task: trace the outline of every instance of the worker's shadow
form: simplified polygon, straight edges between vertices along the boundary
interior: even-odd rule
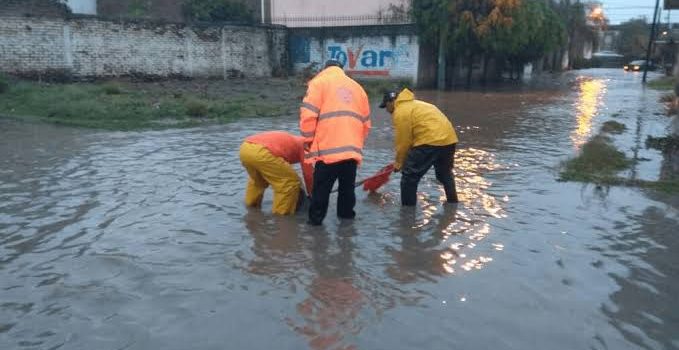
[[[296,306],[297,314],[286,319],[287,323],[309,341],[309,348],[318,349],[356,349],[355,341],[356,337],[366,325],[368,321],[361,317],[364,312],[364,307],[369,304],[368,297],[362,289],[354,268],[354,252],[356,248],[353,236],[357,235],[353,221],[341,221],[334,236],[321,226],[312,228],[313,234],[307,235],[312,242],[309,248],[311,281],[303,288],[308,295]]]
[[[309,246],[311,242],[305,242],[304,235],[300,235],[300,222],[296,216],[279,216],[265,213],[257,209],[249,208],[243,218],[246,230],[252,238],[251,252],[254,256],[247,262],[247,271],[251,273],[270,277],[275,281],[293,280],[298,269],[303,267],[305,258],[304,247]]]

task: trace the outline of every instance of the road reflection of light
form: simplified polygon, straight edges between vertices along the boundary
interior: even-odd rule
[[[422,218],[416,221],[412,227],[414,229],[419,229],[424,227],[428,225],[431,221],[432,216],[434,216],[439,209],[429,201],[429,199],[426,195],[420,194],[419,197],[419,202],[422,208]]]
[[[480,270],[493,261],[493,258],[488,256],[488,251],[499,250],[495,243],[491,246],[479,245],[491,232],[490,218],[502,219],[506,217],[503,204],[509,202],[509,197],[505,196],[497,198],[489,194],[488,190],[492,183],[485,178],[485,174],[505,167],[496,162],[494,154],[480,149],[469,148],[456,151],[455,171],[458,196],[465,205],[459,207],[454,221],[447,225],[441,232],[445,249],[440,255],[443,270],[450,274],[456,273],[455,265],[464,272]],[[428,203],[422,205],[424,218],[429,219],[436,209]],[[483,255],[472,254],[473,250],[485,250]],[[442,200],[445,195],[442,188]]]
[[[597,114],[600,102],[606,91],[606,86],[604,80],[579,79],[579,97],[576,103],[577,117],[576,115],[577,128],[571,133],[571,139],[576,149],[579,149],[588,139],[591,136],[592,130],[593,119]]]

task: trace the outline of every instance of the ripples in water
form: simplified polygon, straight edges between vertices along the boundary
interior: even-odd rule
[[[462,136],[455,169],[461,205],[444,205],[445,193],[431,173],[421,181],[417,208],[399,208],[398,175],[377,194],[359,194],[355,222],[341,222],[329,215],[324,228],[306,227],[304,214],[282,218],[270,215],[271,195],[265,197],[265,211],[247,210],[242,205],[245,179],[235,151],[245,135],[268,129],[296,130],[296,118],[244,120],[230,125],[199,129],[129,133],[96,133],[1,122],[0,159],[0,348],[128,349],[249,348],[315,349],[402,348],[612,348],[677,349],[677,311],[669,306],[678,292],[674,235],[678,211],[628,189],[595,190],[575,184],[555,183],[553,167],[598,126],[613,101],[623,95],[626,108],[637,103],[651,111],[654,98],[630,100],[636,81],[606,72],[573,81],[574,91],[503,93],[422,94],[436,98],[453,117]],[[391,120],[377,110],[360,178],[373,173],[392,159]]]

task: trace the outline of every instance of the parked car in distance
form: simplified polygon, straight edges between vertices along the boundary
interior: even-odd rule
[[[624,65],[623,68],[626,71],[643,71],[645,66],[646,66],[646,61],[644,60],[636,60]],[[648,70],[653,70],[656,68],[655,67],[652,61],[648,66]]]

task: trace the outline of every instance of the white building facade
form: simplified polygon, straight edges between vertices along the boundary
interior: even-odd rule
[[[70,9],[72,13],[78,14],[97,15],[97,0],[62,0]]]

